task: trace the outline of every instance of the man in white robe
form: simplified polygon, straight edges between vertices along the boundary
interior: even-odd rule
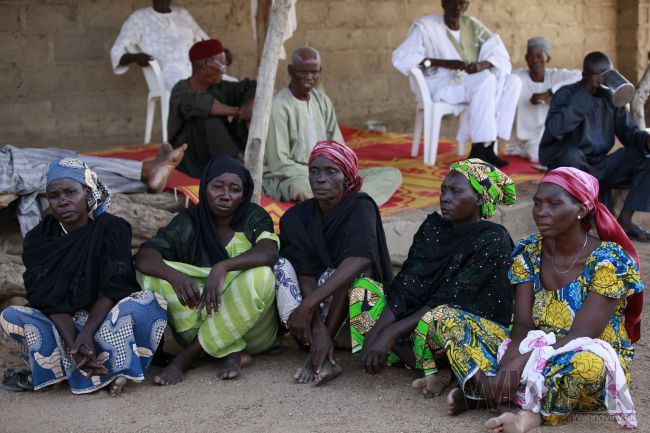
[[[281,90],[274,96],[265,151],[263,184],[262,189],[264,194],[275,200],[300,202],[312,197],[312,193],[309,181],[308,159],[315,144],[322,140],[333,140],[345,145],[337,120],[332,102],[324,92],[316,88],[321,71],[320,55],[317,50],[309,47],[303,47],[295,50],[292,56],[292,63],[287,67],[291,80],[288,86]],[[364,180],[362,190],[371,196],[379,206],[388,201],[401,184],[402,180],[401,172],[397,168],[387,167],[378,167],[359,170]]]
[[[556,68],[547,68],[546,64],[550,62],[550,41],[544,37],[535,37],[528,40],[525,59],[528,67],[515,70],[514,74],[520,78],[522,87],[517,108],[512,140],[506,144],[506,154],[518,155],[535,162],[539,161],[538,152],[540,143],[544,130],[544,126],[553,94],[562,86],[580,81],[582,77],[582,71]]]
[[[507,141],[510,137],[518,98],[521,85],[518,78],[512,74],[509,54],[499,36],[489,30],[476,18],[463,16],[469,5],[469,0],[442,0],[444,14],[440,16],[425,16],[415,21],[406,40],[393,52],[392,61],[394,66],[406,76],[413,67],[422,67],[434,102],[442,101],[456,106],[456,114],[462,114],[456,140],[462,142],[472,141],[472,150],[470,157],[477,157],[500,167],[508,164],[496,156],[493,145],[497,137]]]
[[[187,53],[194,43],[209,38],[196,22],[185,8],[170,6],[172,0],[152,0],[152,7],[137,10],[127,18],[111,50],[111,59],[114,72],[119,75],[124,73],[128,70],[131,63],[135,63],[142,67],[148,66],[150,60],[154,59],[160,64],[166,89],[171,90],[178,81],[189,77],[192,71],[191,66]]]

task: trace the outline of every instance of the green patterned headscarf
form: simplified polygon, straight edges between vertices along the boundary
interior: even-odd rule
[[[510,205],[516,203],[516,196],[515,185],[511,178],[494,166],[477,158],[473,158],[451,164],[449,172],[455,171],[464,175],[469,181],[472,186],[484,200],[481,209],[481,218],[489,218],[494,215],[496,206],[500,204]]]

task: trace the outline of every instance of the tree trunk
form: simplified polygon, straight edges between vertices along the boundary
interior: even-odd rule
[[[262,57],[258,73],[257,84],[252,120],[248,136],[245,155],[245,165],[249,170],[254,181],[254,191],[252,200],[256,203],[260,203],[263,169],[264,148],[267,136],[270,115],[279,55],[283,42],[283,38],[291,5],[291,0],[276,0],[272,8],[268,31],[266,35]]]
[[[633,118],[638,126],[643,129],[646,129],[645,114],[645,103],[650,93],[650,65],[646,70],[638,85],[631,105]],[[649,61],[650,59],[650,52],[649,54]]]
[[[257,66],[260,66],[263,53],[265,38],[269,25],[269,20],[272,2],[272,0],[258,0],[256,19],[256,33],[257,37],[256,41],[257,45]]]

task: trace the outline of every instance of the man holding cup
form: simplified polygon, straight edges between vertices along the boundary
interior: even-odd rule
[[[632,218],[635,211],[650,212],[650,135],[635,124],[630,113],[620,100],[620,94],[612,95],[611,83],[604,78],[604,73],[623,79],[614,69],[611,61],[603,52],[591,52],[584,58],[582,80],[577,83],[560,88],[552,99],[539,151],[540,162],[551,169],[563,166],[574,167],[589,173],[599,180],[601,192],[606,192],[613,188],[629,187],[630,191],[617,220],[631,239],[645,242],[650,241],[650,234],[643,228],[633,223]],[[609,154],[615,143],[616,137],[624,147]]]

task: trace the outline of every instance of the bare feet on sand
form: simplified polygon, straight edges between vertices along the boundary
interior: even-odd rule
[[[110,397],[116,397],[120,396],[127,382],[126,378],[122,376],[118,376],[109,386],[107,391]]]
[[[201,354],[203,350],[197,339],[175,356],[173,360],[160,373],[156,374],[153,380],[154,384],[163,386],[168,385],[174,385],[183,381],[185,372],[190,368],[192,364]]]
[[[341,375],[343,371],[342,367],[336,363],[332,363],[327,359],[320,370],[315,376],[312,385],[317,386],[324,383],[332,380]]]
[[[514,412],[507,412],[497,417],[492,418],[485,422],[486,427],[490,433],[524,433],[529,431],[541,424],[541,416],[536,412],[519,410]]]
[[[448,412],[449,416],[456,416],[463,412],[476,409],[486,408],[488,404],[483,400],[478,400],[466,398],[461,388],[456,387],[451,390],[447,396]]]
[[[315,370],[312,363],[311,355],[308,356],[303,365],[303,366],[297,369],[294,375],[294,379],[299,383],[310,383],[314,381],[316,375]]]
[[[248,354],[241,352],[233,353],[225,357],[224,361],[224,365],[222,369],[218,371],[218,377],[223,380],[233,379],[241,375],[242,369],[252,364],[252,357]]]
[[[439,371],[433,374],[426,375],[425,377],[416,379],[412,384],[412,388],[420,389],[424,396],[424,397],[428,398],[440,396],[447,387],[452,382],[452,372],[448,369],[440,369]]]
[[[151,161],[147,161],[143,163],[141,179],[148,187],[148,191],[154,193],[161,192],[165,187],[167,180],[172,172],[181,161],[183,157],[188,145],[186,144],[174,149],[168,143],[163,143],[155,159]]]

